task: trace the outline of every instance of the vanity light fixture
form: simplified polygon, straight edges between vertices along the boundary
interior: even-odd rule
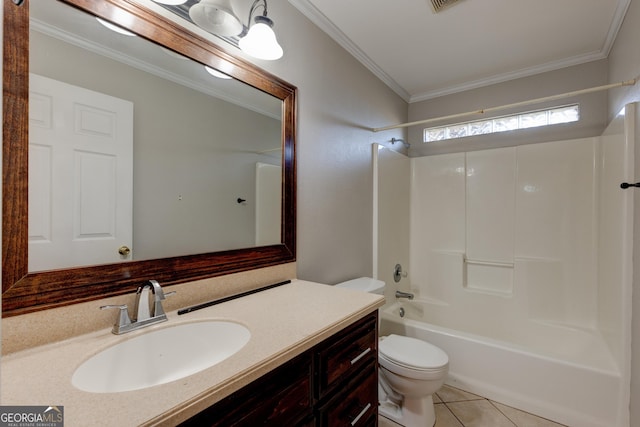
[[[242,51],[255,58],[266,60],[275,60],[281,58],[283,54],[283,50],[277,41],[276,36],[272,28],[274,24],[272,20],[267,17],[267,0],[255,0],[250,9],[249,17],[247,25],[247,29],[240,34],[239,46]],[[251,19],[256,9],[261,6],[263,7],[263,14],[255,16],[253,25],[251,25]]]
[[[109,29],[115,32],[123,35],[135,37],[137,35],[136,34],[125,29],[121,27],[111,23],[98,17],[96,17],[97,21],[104,26]]]
[[[235,14],[230,0],[202,0],[189,8],[189,16],[197,26],[216,35],[225,36],[236,36],[243,31],[243,26],[240,20]]]

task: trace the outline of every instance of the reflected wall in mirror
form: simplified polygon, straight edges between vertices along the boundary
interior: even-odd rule
[[[26,2],[19,6],[5,0],[4,34],[3,229],[3,317],[132,291],[138,283],[151,278],[170,284],[295,261],[295,87],[233,56],[162,15],[125,0],[90,1]],[[43,247],[51,213],[46,210],[54,204],[49,180],[35,175],[54,176],[45,121],[59,122],[55,113],[45,108],[56,97],[45,92],[58,84],[65,95],[80,89],[80,97],[123,100],[125,125],[97,113],[112,110],[85,102],[74,102],[84,108],[69,126],[91,136],[115,138],[104,129],[126,129],[131,122],[132,170],[115,174],[113,164],[113,153],[100,157],[88,149],[81,149],[86,162],[60,163],[65,180],[99,171],[114,179],[91,179],[70,185],[84,190],[86,198],[62,198],[63,216],[79,216],[78,212],[92,212],[80,230],[108,243],[111,254],[124,245],[132,250],[116,258],[134,260],[117,263],[93,258],[79,263],[73,253],[85,249],[56,249],[41,258],[66,264],[38,264],[32,247]],[[123,186],[132,203],[129,213],[132,231],[129,241],[112,237],[114,195],[123,176],[133,179]],[[85,11],[135,31],[140,37],[127,39],[100,27]],[[27,122],[28,44],[29,6],[31,10],[31,128]],[[234,78],[229,80],[215,78],[205,71],[204,64]],[[96,38],[97,33],[110,39]]]
[[[214,70],[139,37],[126,36],[105,27],[91,15],[58,2],[31,2],[30,19],[30,73],[29,272],[133,260],[146,260],[280,243],[281,100],[234,79],[217,77]]]

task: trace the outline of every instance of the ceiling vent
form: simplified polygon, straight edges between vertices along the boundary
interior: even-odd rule
[[[432,6],[435,13],[437,13],[450,6],[458,2],[460,0],[430,0]]]

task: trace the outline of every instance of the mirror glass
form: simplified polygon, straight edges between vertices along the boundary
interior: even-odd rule
[[[287,82],[234,55],[187,22],[182,22],[154,3],[125,0],[59,0],[3,3],[3,118],[2,317],[6,317],[134,292],[143,281],[152,279],[170,285],[293,262],[296,258],[296,174],[295,153],[297,89]],[[117,253],[115,263],[98,257],[81,260],[81,255],[93,253],[83,246],[62,246],[39,259],[56,263],[37,265],[37,250],[44,251],[57,226],[80,243],[107,243],[109,256]],[[137,33],[137,37],[116,35],[98,26],[85,12]],[[264,191],[259,169],[264,166],[272,189],[279,187],[280,193]],[[124,224],[130,223],[130,240],[112,235]],[[204,65],[222,72],[233,79],[218,79],[202,69]],[[114,211],[124,205],[128,220],[121,222]],[[71,156],[58,155],[61,145],[70,145]],[[128,141],[123,152],[114,141]],[[33,41],[30,65],[30,33]]]
[[[56,1],[31,1],[30,31],[29,272],[126,261],[173,257],[280,243],[282,101],[242,82],[141,37],[118,33],[101,24],[94,16]]]

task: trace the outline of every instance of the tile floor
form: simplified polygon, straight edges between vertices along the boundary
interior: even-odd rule
[[[563,425],[522,411],[453,387],[445,385],[434,395],[434,401],[436,416],[436,422],[435,427],[564,427]],[[383,417],[379,417],[379,427],[399,427],[397,424]]]

